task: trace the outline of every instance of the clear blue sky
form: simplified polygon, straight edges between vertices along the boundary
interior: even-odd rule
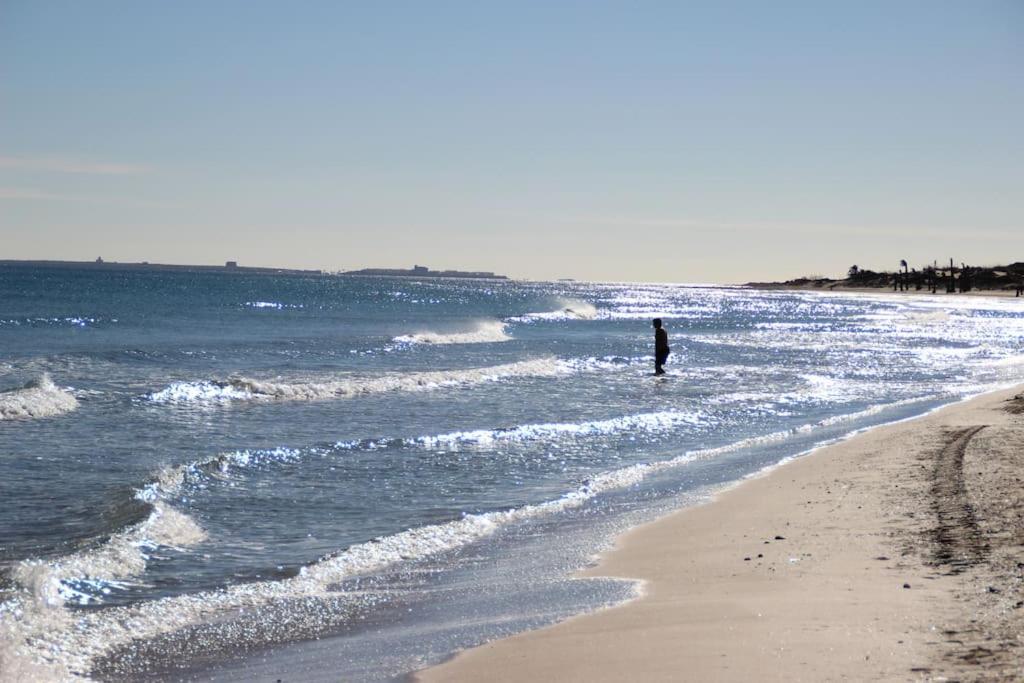
[[[333,269],[413,264],[493,270],[526,277],[718,282],[842,272],[851,264],[880,267],[950,258],[977,263],[1024,259],[1024,2],[1019,0],[840,2],[607,3],[595,2],[198,2],[1,0],[0,16],[0,258],[57,258],[260,264]]]

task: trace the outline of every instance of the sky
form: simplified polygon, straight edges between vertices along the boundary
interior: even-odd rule
[[[494,271],[516,277],[681,282],[741,282],[844,273],[851,264],[878,269],[950,259],[981,265],[1024,259],[1024,0],[803,2],[348,2],[0,0],[0,258],[216,263],[328,269],[425,266]]]

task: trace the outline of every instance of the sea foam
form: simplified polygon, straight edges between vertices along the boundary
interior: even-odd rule
[[[69,412],[75,410],[79,404],[76,398],[69,392],[56,386],[47,374],[40,378],[29,382],[22,387],[0,392],[0,420],[40,418]]]
[[[21,562],[12,569],[11,577],[30,592],[37,600],[50,607],[56,607],[68,602],[86,604],[96,601],[96,597],[76,589],[74,583],[79,582],[100,586],[143,574],[150,552],[160,546],[180,548],[196,545],[206,538],[206,533],[192,518],[161,501],[155,501],[150,515],[143,521],[113,535],[98,547],[85,550],[53,560],[28,559]]]
[[[154,403],[166,404],[220,403],[238,400],[319,400],[402,391],[410,392],[435,390],[440,388],[472,385],[519,377],[550,377],[569,373],[573,370],[568,364],[553,358],[543,358],[494,366],[455,370],[397,373],[370,378],[345,378],[316,382],[283,382],[240,377],[226,380],[203,380],[195,382],[176,382],[162,390],[147,395],[146,399]]]
[[[505,323],[498,321],[479,321],[472,330],[460,332],[442,333],[428,331],[418,332],[413,334],[397,336],[392,340],[399,344],[465,344],[503,342],[512,339],[507,333]]]
[[[702,424],[707,418],[703,413],[682,411],[663,411],[651,413],[635,414],[600,420],[579,422],[527,424],[508,428],[471,430],[432,435],[391,439],[374,439],[337,442],[335,448],[347,450],[395,447],[448,448],[463,446],[485,446],[493,443],[508,442],[522,442],[564,438],[590,438],[640,432],[649,433],[667,431],[681,426]]]
[[[597,317],[598,311],[594,305],[585,301],[573,299],[559,299],[556,303],[556,309],[548,311],[528,313],[518,316],[506,318],[506,322],[531,323],[541,321],[593,320]]]

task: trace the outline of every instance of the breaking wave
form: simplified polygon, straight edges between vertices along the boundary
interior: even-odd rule
[[[543,312],[528,313],[523,315],[507,318],[506,322],[530,323],[540,321],[591,320],[595,319],[599,313],[593,304],[585,301],[570,299],[561,299],[556,302],[558,307],[554,310]]]
[[[196,545],[206,538],[206,533],[192,518],[159,500],[155,500],[150,514],[145,520],[111,536],[99,547],[78,552],[52,561],[35,559],[23,560],[12,569],[11,577],[32,594],[34,598],[50,608],[69,602],[85,605],[99,600],[94,594],[81,590],[86,586],[106,593],[121,580],[141,575],[145,570],[150,552],[161,546],[179,548]]]
[[[245,307],[257,309],[271,309],[275,310],[296,309],[300,309],[304,308],[304,304],[290,304],[272,301],[250,301],[243,304]]]
[[[505,442],[523,442],[571,438],[590,438],[640,432],[651,433],[668,431],[681,426],[704,424],[708,417],[700,412],[663,411],[622,416],[613,418],[575,423],[544,423],[519,425],[514,427],[460,431],[441,434],[409,437],[363,439],[337,442],[328,446],[302,449],[283,447],[268,449],[246,449],[217,455],[212,457],[162,469],[154,480],[139,490],[136,497],[142,501],[151,503],[178,495],[187,483],[200,483],[211,475],[227,475],[232,468],[243,469],[271,464],[295,463],[310,455],[324,455],[333,450],[349,451],[394,448],[421,448],[426,449],[481,446]]]
[[[487,445],[498,442],[519,442],[552,439],[569,436],[584,438],[606,436],[627,432],[654,432],[667,431],[680,426],[701,424],[706,418],[700,412],[664,411],[653,413],[637,414],[607,419],[577,423],[553,423],[531,424],[501,429],[485,429],[453,432],[445,434],[391,439],[376,439],[339,442],[333,447],[346,450],[361,449],[415,447],[430,448]]]
[[[56,386],[47,374],[38,379],[31,381],[19,388],[0,392],[0,420],[41,418],[69,412],[75,410],[79,404],[76,398],[69,392]]]
[[[690,451],[667,460],[633,465],[595,474],[557,498],[504,510],[465,515],[455,520],[410,529],[356,544],[303,567],[296,576],[274,581],[266,580],[73,615],[60,605],[69,596],[59,588],[78,575],[105,574],[106,579],[135,575],[143,565],[146,544],[185,545],[203,540],[203,531],[183,514],[174,518],[171,508],[162,503],[162,497],[176,493],[192,467],[226,467],[247,462],[254,454],[243,452],[165,471],[158,480],[138,493],[140,498],[154,502],[154,517],[112,539],[111,545],[135,547],[139,554],[128,553],[121,569],[116,569],[120,549],[103,549],[54,563],[23,563],[15,573],[24,590],[0,607],[0,663],[13,671],[31,671],[36,678],[68,679],[85,677],[96,659],[135,639],[149,639],[236,612],[265,606],[281,600],[330,597],[332,587],[350,577],[380,570],[398,563],[453,551],[498,532],[504,526],[577,508],[599,494],[635,485],[652,475],[697,460],[771,443],[820,428],[871,416],[890,408],[926,398],[887,404],[714,448]],[[428,438],[441,441],[485,439],[516,432],[529,435],[558,434],[569,429],[564,425],[535,425],[514,430],[458,433]],[[664,414],[619,418],[620,423],[658,424]],[[610,420],[571,426],[598,432],[612,428]],[[280,448],[279,457],[296,458],[300,452]],[[167,532],[162,531],[161,518],[167,521]]]
[[[68,316],[66,317],[29,317],[10,319],[0,319],[0,326],[16,326],[39,327],[49,326],[66,327],[77,327],[81,328],[109,323],[117,323],[118,319],[88,316]]]
[[[60,642],[72,647],[88,637],[79,630],[85,625],[64,607],[68,603],[84,605],[101,600],[95,596],[125,585],[125,580],[142,575],[152,552],[161,547],[183,548],[195,545],[206,539],[206,533],[192,518],[158,500],[146,520],[113,535],[99,547],[82,551],[53,560],[24,560],[13,567],[9,575],[20,587],[14,598],[0,603],[0,679],[45,681],[88,680],[88,657],[86,653],[62,651]],[[121,624],[122,633],[131,633],[132,625]],[[91,651],[99,645],[93,641]]]
[[[486,367],[469,369],[392,374],[373,378],[348,378],[322,382],[277,382],[245,378],[234,378],[226,380],[205,380],[194,382],[175,382],[162,390],[149,394],[145,398],[153,403],[166,404],[223,403],[238,400],[318,400],[401,391],[427,391],[441,388],[472,385],[518,377],[549,377],[570,373],[573,367],[552,357]]]
[[[466,344],[500,342],[507,341],[512,338],[506,333],[505,324],[498,321],[480,321],[471,331],[448,333],[440,333],[428,331],[394,337],[393,342],[401,344]]]

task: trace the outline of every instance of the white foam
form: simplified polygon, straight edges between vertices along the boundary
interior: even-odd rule
[[[332,586],[352,576],[372,572],[397,563],[454,550],[492,534],[503,526],[579,507],[598,494],[635,485],[649,476],[693,461],[774,442],[823,426],[856,420],[906,402],[877,406],[866,410],[714,448],[692,451],[665,461],[637,464],[592,476],[558,498],[501,511],[472,514],[448,522],[415,528],[355,545],[303,568],[297,576],[278,581],[264,581],[233,585],[222,589],[172,597],[76,615],[73,628],[65,611],[55,607],[45,586],[39,591],[35,576],[22,577],[33,590],[0,606],[0,657],[16,660],[19,667],[46,667],[38,670],[58,680],[86,674],[96,658],[134,639],[149,639],[241,610],[257,608],[279,600],[328,596]]]
[[[393,445],[431,448],[486,445],[497,442],[543,440],[566,436],[587,438],[611,435],[626,432],[653,432],[669,430],[682,425],[701,424],[706,418],[701,412],[663,411],[659,412],[623,416],[609,419],[576,423],[549,423],[521,425],[506,429],[487,429],[463,431],[391,440],[338,442],[335,447],[346,449]]]
[[[9,325],[19,326],[66,325],[77,327],[86,327],[90,325],[106,323],[117,323],[118,319],[108,319],[85,316],[70,316],[68,317],[55,317],[51,318],[41,317],[30,317],[18,319],[0,319],[0,326]]]
[[[192,518],[160,501],[156,501],[150,515],[142,522],[113,535],[99,547],[68,555],[52,561],[31,559],[20,562],[11,572],[12,578],[28,590],[37,600],[50,607],[59,606],[69,601],[85,604],[94,601],[94,597],[76,590],[69,582],[78,580],[101,584],[141,575],[145,569],[149,551],[158,546],[183,548],[197,544],[206,538],[205,532]]]
[[[251,301],[244,304],[246,307],[260,309],[272,309],[276,310],[293,309],[300,309],[304,307],[302,304],[288,304],[279,302],[267,301]]]
[[[69,392],[56,386],[47,374],[40,378],[32,381],[17,389],[0,392],[0,420],[40,418],[69,412],[75,410],[79,404],[76,398]]]
[[[252,394],[236,386],[230,381],[203,380],[195,382],[175,382],[162,390],[148,394],[147,399],[155,403],[222,403],[234,400],[249,400],[255,398]]]
[[[556,301],[557,308],[551,311],[528,313],[523,315],[506,318],[507,322],[530,323],[540,321],[590,320],[596,319],[598,313],[596,307],[589,302],[575,299],[560,299]]]
[[[236,400],[318,400],[401,391],[427,391],[441,388],[472,385],[519,377],[550,377],[569,373],[573,370],[568,364],[552,357],[493,366],[456,370],[398,373],[372,378],[348,378],[317,382],[284,382],[243,378],[235,378],[228,380],[204,380],[196,382],[176,382],[164,389],[150,394],[146,397],[150,402],[168,404],[221,403]]]
[[[393,447],[410,447],[430,449],[466,446],[485,446],[493,443],[535,441],[565,437],[591,438],[625,433],[669,431],[680,426],[702,424],[709,418],[702,412],[664,411],[629,415],[606,419],[576,423],[550,423],[528,424],[505,429],[489,429],[471,430],[413,437],[339,441],[332,446],[340,450],[375,449]],[[136,499],[150,503],[171,498],[179,494],[186,483],[201,481],[211,473],[228,474],[232,468],[244,469],[272,464],[299,462],[310,453],[321,454],[328,452],[321,448],[303,449],[279,447],[272,449],[249,449],[219,454],[210,458],[164,468],[157,473],[153,481],[136,491]]]
[[[176,496],[187,482],[198,479],[211,470],[225,474],[233,467],[245,468],[272,462],[293,462],[302,458],[303,450],[280,447],[268,450],[244,450],[221,454],[204,460],[195,461],[162,469],[156,476],[155,480],[136,491],[136,498],[144,502],[155,503],[161,499]]]
[[[505,324],[499,321],[480,321],[469,331],[445,333],[426,331],[394,337],[393,342],[401,344],[434,344],[438,345],[455,344],[491,343],[507,341],[512,338],[506,333]]]

